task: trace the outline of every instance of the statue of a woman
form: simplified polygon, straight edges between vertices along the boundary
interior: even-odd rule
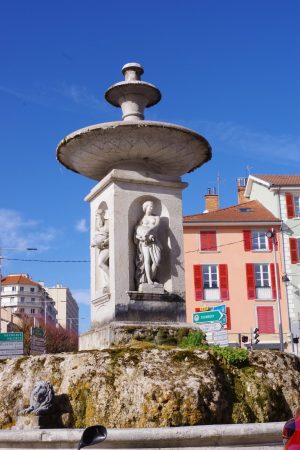
[[[99,209],[96,214],[96,225],[94,238],[92,243],[92,247],[96,247],[99,249],[98,262],[98,267],[102,270],[104,283],[103,286],[103,293],[108,292],[109,286],[109,226],[107,214],[107,210],[103,209]]]
[[[142,208],[144,212],[144,216],[140,221],[135,230],[134,241],[137,246],[136,263],[136,272],[135,277],[138,285],[145,283],[152,285],[156,283],[156,278],[157,270],[160,264],[161,258],[161,245],[158,239],[158,230],[160,219],[160,217],[152,214],[153,208],[153,201],[147,201],[143,203]]]

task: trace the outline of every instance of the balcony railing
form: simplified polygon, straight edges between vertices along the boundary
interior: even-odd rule
[[[272,291],[271,287],[257,287],[256,290],[256,298],[260,300],[271,300],[272,298]]]
[[[211,288],[207,289],[204,289],[204,300],[211,301],[221,300],[220,299],[220,292],[219,288]]]

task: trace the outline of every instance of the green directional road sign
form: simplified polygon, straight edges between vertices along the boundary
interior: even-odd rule
[[[226,323],[226,314],[219,310],[213,310],[211,311],[205,311],[194,313],[193,314],[193,322],[196,323],[216,322],[220,322],[220,323],[225,325]]]
[[[10,332],[8,333],[0,333],[0,341],[23,341],[23,332]]]
[[[42,328],[34,327],[31,329],[31,333],[33,336],[40,337],[44,337],[45,333],[43,329]]]

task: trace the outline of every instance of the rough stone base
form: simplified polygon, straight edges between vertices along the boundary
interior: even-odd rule
[[[23,415],[17,416],[16,425],[12,428],[17,430],[32,429],[41,429],[58,428],[58,419],[57,415],[46,415],[42,416],[42,415],[27,414]]]
[[[191,330],[199,330],[199,327],[184,323],[166,323],[156,322],[140,324],[132,322],[111,322],[110,324],[103,326],[97,327],[79,336],[79,350],[83,350],[102,349],[110,347],[112,345],[119,345],[126,344],[133,340],[152,342],[159,345],[164,344],[173,344],[179,340]]]

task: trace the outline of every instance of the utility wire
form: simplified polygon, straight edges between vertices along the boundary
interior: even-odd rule
[[[89,260],[50,260],[30,259],[12,258],[8,258],[1,256],[2,261],[3,260],[14,261],[31,262],[52,263],[88,263],[91,261]],[[232,242],[220,245],[217,246],[217,249],[227,246],[232,245],[239,243],[244,242],[244,239],[241,240]],[[200,252],[200,248],[195,250],[187,251],[184,253],[189,253]],[[298,224],[293,227],[290,227],[291,230],[299,226],[299,224]],[[251,237],[251,240],[255,239]]]
[[[33,259],[29,259],[11,258],[1,257],[1,259],[5,260],[14,261],[33,262],[52,263],[88,263],[91,261],[89,260],[47,260]]]
[[[239,243],[244,242],[244,239],[241,240],[232,242],[220,245],[217,246],[217,250],[218,249],[222,247],[231,245]],[[184,253],[191,253],[198,252],[202,251],[200,249],[196,249],[196,250],[187,251]],[[288,228],[291,230],[299,226],[299,224],[295,224],[297,225]],[[251,237],[251,240],[255,239]],[[277,232],[276,229],[275,232]]]

